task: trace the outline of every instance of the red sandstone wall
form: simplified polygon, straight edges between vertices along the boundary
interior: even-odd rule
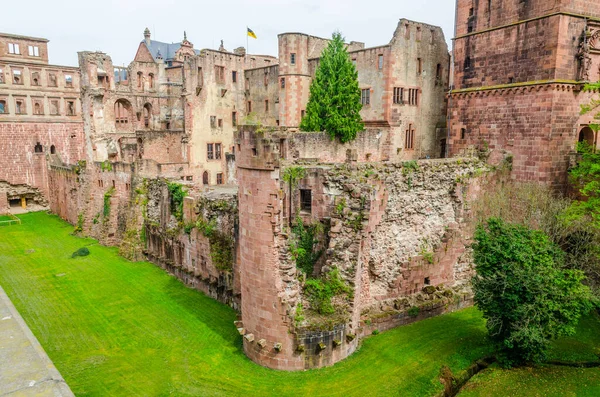
[[[63,162],[72,164],[83,158],[83,128],[81,123],[0,123],[0,153],[4,154],[0,159],[0,180],[6,181],[11,184],[26,184],[40,189],[48,199],[47,170],[46,156],[50,154],[51,145],[55,146],[57,155],[61,158]],[[35,153],[35,147],[38,142],[43,146],[43,153]]]
[[[455,155],[471,146],[483,148],[487,145],[491,150],[505,150],[514,156],[512,177],[518,180],[543,182],[561,184],[565,183],[569,152],[573,150],[578,137],[580,126],[579,104],[587,102],[590,98],[589,94],[573,91],[574,86],[570,85],[551,84],[540,86],[455,94],[451,96],[451,153]],[[466,130],[465,139],[461,139],[461,128]]]

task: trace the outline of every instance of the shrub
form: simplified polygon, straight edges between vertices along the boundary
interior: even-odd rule
[[[418,316],[420,312],[420,308],[416,306],[413,306],[408,309],[407,313],[410,317],[414,317],[413,318]]]
[[[474,258],[477,273],[472,280],[475,304],[483,313],[490,337],[497,343],[500,349],[500,359],[503,364],[509,366],[526,362],[539,362],[543,360],[550,341],[560,336],[574,334],[576,325],[580,317],[592,308],[592,298],[589,288],[583,285],[584,276],[581,271],[567,269],[564,265],[564,253],[543,232],[530,229],[524,226],[508,224],[499,219],[491,218],[484,224],[479,225],[475,233]]]
[[[293,237],[290,243],[290,252],[296,263],[297,268],[301,270],[305,274],[310,277],[313,272],[314,266],[321,256],[323,252],[322,250],[317,250],[318,243],[317,235],[322,231],[322,225],[318,223],[314,225],[305,226],[301,218],[299,216],[296,221],[296,225],[292,229]]]
[[[332,303],[332,297],[343,294],[352,295],[352,289],[342,280],[338,270],[334,269],[321,279],[311,279],[307,280],[304,287],[304,291],[310,303],[313,310],[321,314],[331,314],[335,313],[335,309]]]
[[[186,191],[180,183],[170,182],[167,184],[170,195],[170,202],[171,212],[175,217],[177,219],[181,221],[183,218],[183,201],[187,194],[187,189]]]
[[[90,253],[89,249],[86,247],[82,247],[76,251],[70,256],[73,257],[71,258],[88,256]]]

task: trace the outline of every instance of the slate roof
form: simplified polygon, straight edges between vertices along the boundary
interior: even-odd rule
[[[168,43],[150,40],[150,46],[147,45],[146,41],[142,41],[147,47],[155,61],[159,52],[165,61],[173,60],[177,51],[181,47],[181,43]],[[199,50],[194,49],[194,51],[197,55],[201,54]]]

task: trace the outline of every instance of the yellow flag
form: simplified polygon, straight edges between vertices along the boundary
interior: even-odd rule
[[[252,38],[257,39],[257,37],[255,33],[249,28],[247,28],[247,35]]]

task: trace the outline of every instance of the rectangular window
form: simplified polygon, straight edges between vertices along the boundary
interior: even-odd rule
[[[58,100],[54,99],[51,99],[50,102],[50,114],[53,115],[59,115],[59,104]]]
[[[57,80],[56,73],[49,73],[48,76],[48,86],[53,87],[57,87]]]
[[[352,62],[355,67],[357,64],[357,59],[352,59]]]
[[[39,57],[39,47],[37,46],[28,46],[28,52],[29,56],[32,56]]]
[[[0,100],[0,114],[4,114],[9,112],[8,111],[7,104],[5,100]]]
[[[235,83],[237,82],[237,71],[232,71],[232,82]]]
[[[406,129],[405,138],[405,149],[414,149],[414,129],[412,128],[412,124],[409,124],[407,131]]]
[[[11,43],[8,44],[9,50],[9,54],[13,54],[20,55],[20,51],[19,44]]]
[[[218,128],[223,128],[223,119],[218,119]]]
[[[236,112],[232,112],[232,125],[233,127],[237,127],[237,114]]]
[[[264,86],[268,86],[269,71],[265,71],[264,76]]]
[[[202,87],[203,85],[203,72],[202,67],[198,67],[197,74],[197,85],[198,87]]]
[[[215,66],[215,76],[217,83],[224,83],[225,81],[224,73],[225,69],[224,66]]]
[[[247,104],[247,112],[250,113],[252,112],[252,105],[251,101],[248,101]]]
[[[312,206],[312,195],[311,190],[307,189],[300,189],[301,209],[301,211],[304,211],[311,212]]]
[[[223,184],[223,174],[221,173],[217,173],[217,184],[219,185]]]
[[[75,110],[75,102],[73,101],[67,101],[66,104],[66,112],[68,116],[72,116],[76,115]]]
[[[2,68],[0,68],[0,84],[1,84],[5,83],[4,76],[4,72]]]
[[[378,66],[379,70],[381,70],[383,69],[384,57],[381,53],[378,57]]]
[[[210,116],[210,124],[211,128],[216,128],[216,116]]]
[[[281,78],[281,87],[282,89],[285,88],[285,78]]]
[[[72,75],[67,74],[66,76],[65,74],[65,86],[68,87],[73,87],[73,80]]]
[[[13,69],[13,84],[23,85],[22,73],[21,70]]]
[[[18,114],[25,114],[26,112],[25,102],[24,99],[16,99],[15,104],[15,113]]]
[[[215,159],[220,161],[222,153],[221,147],[221,143],[215,143]]]
[[[213,160],[214,158],[214,146],[212,143],[208,143],[210,144],[207,144],[207,159],[209,160]]]
[[[368,88],[366,89],[362,89],[361,92],[361,104],[364,105],[370,105],[370,89]]]
[[[269,110],[269,101],[267,100],[265,100],[265,112],[268,112]]]
[[[409,105],[414,106],[418,106],[418,101],[419,89],[409,89],[409,97],[408,99]]]
[[[417,75],[421,75],[422,73],[422,60],[421,58],[417,58]]]
[[[291,65],[295,65],[296,63],[296,55],[295,53],[291,53],[290,56],[290,61]]]
[[[405,37],[406,39],[410,39],[410,26],[409,24],[405,24]]]
[[[32,72],[31,75],[31,85],[34,86],[40,86],[40,76],[39,72]]]
[[[422,38],[422,34],[421,27],[417,27],[416,34],[416,39],[417,41],[421,41]]]
[[[301,118],[302,120],[305,116],[305,110],[301,110]]]
[[[404,88],[400,87],[396,87],[394,88],[393,97],[393,103],[396,104],[403,104],[404,102]]]
[[[43,109],[43,102],[40,100],[33,100],[33,111],[34,115],[42,115],[44,114]]]

